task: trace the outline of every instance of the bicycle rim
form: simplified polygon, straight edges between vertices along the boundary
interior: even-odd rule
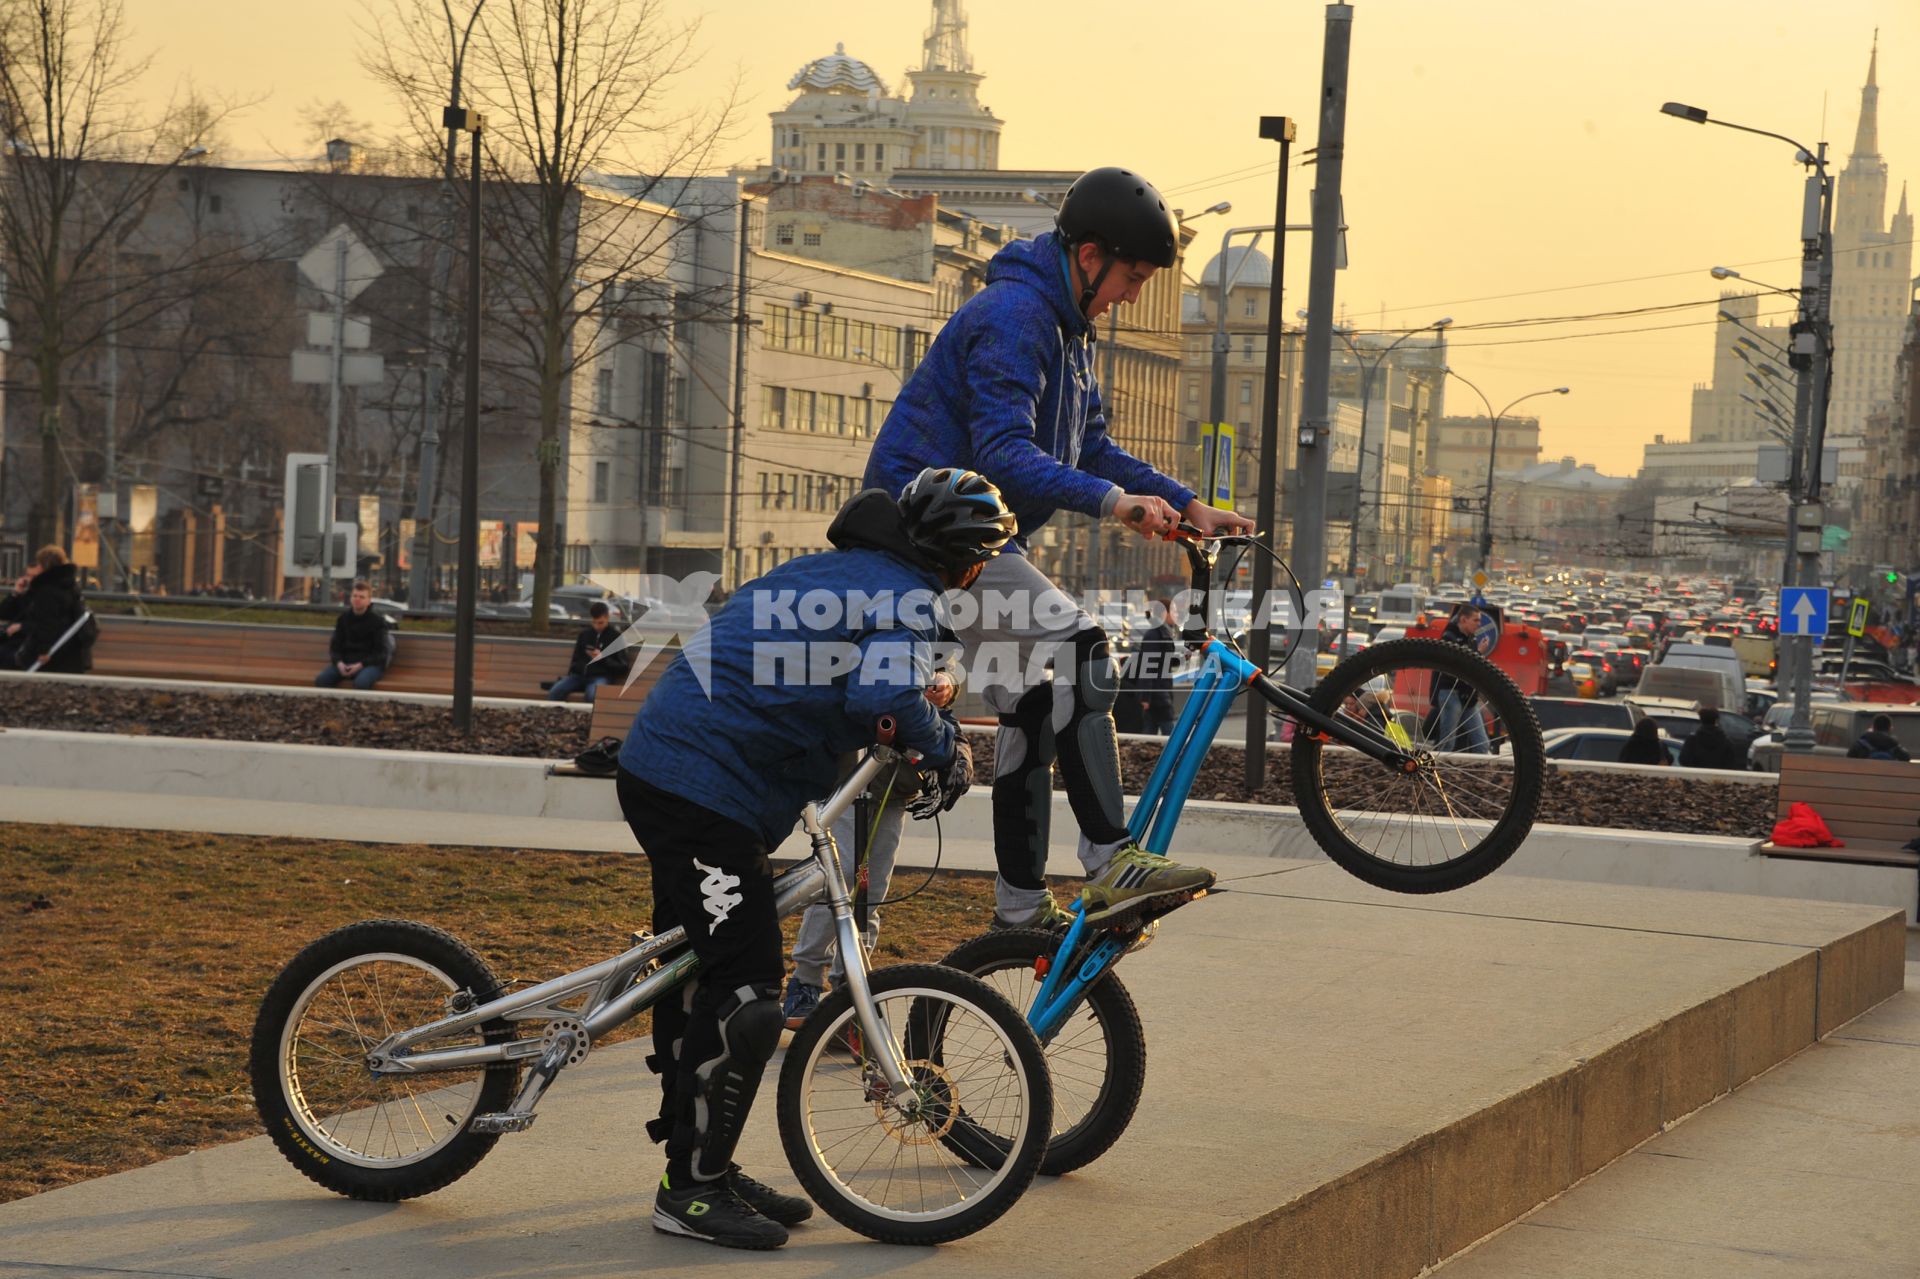
[[[1353,748],[1302,734],[1291,756],[1296,797],[1311,832],[1333,859],[1366,881],[1398,891],[1440,891],[1468,884],[1503,863],[1525,836],[1537,811],[1545,770],[1539,730],[1525,699],[1499,669],[1462,647],[1431,640],[1401,640],[1378,645],[1340,663],[1315,690],[1312,704],[1325,715],[1383,733],[1413,760],[1411,768],[1386,765]]]
[[[1113,1086],[1113,1046],[1106,1027],[1084,998],[1052,1038],[1042,1043],[1053,1087],[1054,1104],[1052,1138],[1056,1141],[1073,1135],[1093,1116],[1100,1114]],[[1029,1015],[1040,986],[1030,959],[1024,963],[1012,961],[990,969],[967,969],[1024,1015]],[[1008,1137],[995,1133],[995,1141],[1004,1147],[1011,1144]]]
[[[460,987],[446,973],[418,957],[386,952],[356,955],[327,969],[302,992],[286,1021],[278,1054],[278,1071],[285,1098],[304,1135],[325,1154],[363,1168],[397,1168],[415,1164],[446,1148],[463,1132],[480,1104],[485,1071],[375,1076],[365,1066],[365,1055],[390,1035],[445,1017],[447,997]],[[477,1028],[464,1037],[434,1042],[437,1049],[480,1045],[483,1041]]]
[[[1032,1087],[1015,1045],[987,1011],[962,996],[925,986],[910,985],[874,994],[880,1021],[893,1028],[901,1044],[918,1043],[920,1056],[909,1055],[907,1073],[922,1103],[920,1115],[908,1116],[890,1095],[874,1063],[866,1055],[853,1008],[847,1005],[808,1047],[799,1102],[808,1158],[846,1198],[868,1213],[898,1223],[932,1223],[963,1213],[1020,1171],[999,1150],[986,1167],[955,1154],[950,1143],[968,1141],[969,1125],[977,1125],[1017,1148],[1033,1127]]]

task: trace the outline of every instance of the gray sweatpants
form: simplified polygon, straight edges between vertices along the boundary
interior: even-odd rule
[[[1029,742],[1027,731],[1006,722],[1025,695],[1045,680],[1042,668],[1049,652],[1062,664],[1071,663],[1073,637],[1094,627],[1091,617],[1022,554],[1004,553],[987,561],[969,592],[980,605],[956,630],[969,684],[979,690],[987,707],[1002,719],[995,741],[995,843],[1001,859],[1017,857],[1031,861],[1032,872],[1045,871],[1048,797],[1037,793],[1026,799],[1028,836],[1041,846],[1022,849],[1023,836],[1001,828],[1009,816],[1000,792],[1014,782],[1034,749],[1051,758],[1054,744]],[[1070,788],[1083,783],[1094,793],[1080,800],[1097,804],[1112,822],[1124,827],[1118,759],[1110,717],[1103,714],[1104,726],[1091,725],[1104,740],[1091,743],[1088,779],[1066,778]],[[1048,890],[1010,884],[1003,874],[996,882],[996,909],[1003,918],[1016,921],[1030,917],[1043,901]],[[1058,736],[1076,714],[1076,692],[1070,679],[1056,673],[1046,729]],[[1079,858],[1089,878],[1099,875],[1122,842],[1094,843],[1082,832],[1078,845]],[[1035,788],[1050,785],[1042,777],[1030,779]]]
[[[844,965],[838,949],[831,909],[824,903],[814,903],[804,912],[792,953],[795,980],[825,989],[829,966],[835,985],[844,978]],[[880,807],[867,847],[868,884],[867,899],[871,904],[883,901],[887,895],[906,816],[905,805],[917,790],[903,779],[897,781],[884,807]],[[852,806],[833,823],[832,833],[839,854],[841,869],[851,889],[855,885],[857,873],[855,828],[858,806]],[[880,921],[878,909],[868,907],[863,942],[870,953],[877,939]],[[875,782],[872,792],[876,804],[886,784],[884,778]],[[873,824],[875,804],[870,804],[868,820]]]

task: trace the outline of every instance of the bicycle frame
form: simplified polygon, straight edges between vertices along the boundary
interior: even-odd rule
[[[1297,731],[1309,731],[1351,747],[1392,768],[1410,770],[1418,765],[1414,756],[1386,734],[1361,721],[1325,715],[1311,705],[1305,694],[1273,679],[1235,649],[1208,632],[1205,604],[1214,557],[1190,539],[1182,539],[1202,609],[1200,625],[1182,633],[1189,646],[1200,649],[1202,660],[1197,681],[1128,820],[1128,835],[1148,851],[1164,855],[1204,758],[1234,701],[1249,688],[1296,723]],[[1131,941],[1104,934],[1083,957],[1079,949],[1087,930],[1077,901],[1072,908],[1076,918],[1057,948],[1029,1012],[1029,1022],[1044,1043],[1057,1033],[1088,987],[1126,951]]]
[[[581,1058],[593,1042],[658,1002],[693,976],[699,963],[680,927],[648,938],[617,956],[484,1003],[473,1004],[471,992],[457,992],[450,999],[451,1015],[389,1037],[368,1054],[367,1064],[374,1075],[414,1075],[516,1064],[538,1059],[508,1111],[491,1118],[490,1130],[509,1131],[529,1126],[533,1108],[560,1068]],[[883,744],[870,748],[831,798],[805,806],[800,823],[812,843],[810,857],[775,876],[776,910],[782,918],[825,898],[832,909],[838,943],[869,1058],[893,1092],[909,1110],[916,1095],[906,1074],[904,1052],[872,1002],[863,943],[855,926],[851,898],[829,827],[883,769],[918,757]],[[426,1045],[449,1036],[478,1031],[484,1022],[546,1022],[555,1029],[546,1036],[469,1047],[434,1049]],[[882,735],[890,738],[891,726],[882,724]]]

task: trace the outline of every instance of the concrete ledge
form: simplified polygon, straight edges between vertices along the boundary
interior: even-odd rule
[[[501,847],[633,851],[612,786],[603,779],[551,775],[550,761],[426,752],[346,750],[334,747],[26,730],[0,730],[0,813],[15,820],[267,835],[316,835],[380,842],[426,842]],[[1753,839],[1541,824],[1516,854],[1505,872],[1533,877],[1871,904],[1901,910],[1913,922],[1920,885],[1911,869],[1762,857]],[[1194,800],[1183,811],[1176,852],[1193,857],[1245,856],[1325,861],[1292,808]],[[946,840],[985,846],[991,842],[991,804],[979,787],[941,821]],[[1076,826],[1063,794],[1056,794],[1052,828],[1055,868],[1072,869]],[[931,841],[915,837],[901,849],[905,865],[925,865],[932,855]],[[975,852],[969,869],[992,869],[991,855]]]

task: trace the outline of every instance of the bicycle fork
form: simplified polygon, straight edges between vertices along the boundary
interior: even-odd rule
[[[802,811],[801,824],[812,843],[814,861],[825,878],[825,898],[831,912],[847,984],[864,1041],[863,1055],[877,1067],[893,1097],[901,1099],[902,1108],[912,1112],[916,1095],[906,1070],[905,1052],[891,1030],[880,1017],[871,993],[863,936],[855,918],[852,898],[828,824],[882,771],[882,751],[871,751],[824,807],[810,802]]]

